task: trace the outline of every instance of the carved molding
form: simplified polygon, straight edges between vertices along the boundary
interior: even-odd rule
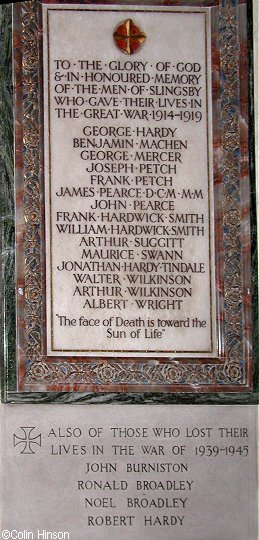
[[[40,162],[40,93],[39,60],[40,56],[39,41],[40,26],[39,21],[39,3],[34,1],[22,2],[23,127],[24,213],[25,274],[24,327],[26,345],[23,354],[26,359],[26,366],[22,390],[28,385],[45,385],[47,390],[59,383],[82,385],[83,388],[107,384],[112,386],[125,385],[146,385],[173,385],[177,391],[177,385],[193,385],[197,388],[203,385],[219,385],[223,391],[225,385],[233,385],[237,388],[248,384],[245,365],[248,360],[245,344],[243,304],[241,246],[240,171],[240,155],[239,102],[238,7],[237,2],[221,0],[219,8],[221,85],[221,154],[223,222],[224,280],[223,300],[224,304],[224,351],[220,358],[212,360],[200,359],[158,359],[106,360],[95,358],[48,358],[45,353],[45,334],[43,329],[44,313],[44,233],[42,219],[43,189],[42,166]]]

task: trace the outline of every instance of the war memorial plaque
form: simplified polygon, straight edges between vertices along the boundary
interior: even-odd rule
[[[257,429],[258,371],[257,286],[252,97],[251,2],[232,0],[165,0],[100,2],[87,0],[78,3],[46,0],[17,3],[0,7],[1,78],[0,107],[2,116],[0,154],[2,221],[3,379],[0,415],[1,537],[6,538],[65,538],[106,540],[108,536],[138,540],[167,539],[173,535],[179,540],[256,540],[258,534]],[[15,174],[12,169],[13,111]]]
[[[188,11],[151,9],[138,10],[131,14],[127,9],[44,6],[44,32],[46,36],[44,53],[45,93],[45,148],[47,272],[47,352],[56,356],[77,355],[151,356],[194,355],[215,355],[215,294],[213,238],[213,202],[211,198],[211,89],[208,63],[210,35],[209,14],[192,8]],[[124,43],[134,47],[140,33],[139,27],[146,30],[136,54],[124,54]],[[75,28],[82,38],[79,42],[75,39]],[[112,36],[121,33],[120,41]],[[104,24],[111,30],[103,32]]]
[[[14,34],[16,125],[16,232],[17,316],[17,390],[23,392],[58,391],[241,392],[252,390],[252,347],[250,201],[248,98],[248,68],[246,3],[214,1],[192,2],[159,2],[148,5],[78,3],[26,2],[14,7]]]

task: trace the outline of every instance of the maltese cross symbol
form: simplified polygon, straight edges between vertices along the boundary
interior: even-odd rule
[[[130,55],[134,53],[144,42],[146,38],[145,33],[139,30],[139,28],[135,25],[131,19],[127,19],[117,27],[113,35],[115,43],[116,43],[117,47],[125,53]]]
[[[23,432],[23,436],[18,436],[14,434],[13,437],[13,446],[15,447],[18,445],[23,445],[22,449],[20,453],[23,454],[35,454],[35,453],[32,447],[35,445],[41,446],[41,434],[36,435],[38,436],[32,437],[32,431],[36,428],[34,427],[22,427],[20,428]]]

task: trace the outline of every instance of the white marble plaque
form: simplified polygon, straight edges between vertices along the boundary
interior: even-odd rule
[[[48,354],[54,355],[173,356],[216,356],[213,212],[211,146],[210,22],[208,9],[105,6],[61,5],[44,5],[43,9],[44,61],[44,132],[47,271],[47,330]],[[135,54],[125,54],[115,43],[112,33],[130,19],[146,38]]]
[[[167,540],[173,537],[182,540],[257,540],[256,421],[256,406],[141,406],[23,405],[17,406],[7,405],[2,407],[2,507],[1,538],[6,539],[35,540],[106,540],[110,538],[133,540]]]

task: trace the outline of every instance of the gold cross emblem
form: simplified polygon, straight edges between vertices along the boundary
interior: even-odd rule
[[[115,43],[116,43],[117,47],[125,53],[130,55],[137,51],[138,48],[145,42],[146,36],[144,32],[140,31],[138,27],[135,25],[131,19],[127,19],[117,27],[113,35]]]

